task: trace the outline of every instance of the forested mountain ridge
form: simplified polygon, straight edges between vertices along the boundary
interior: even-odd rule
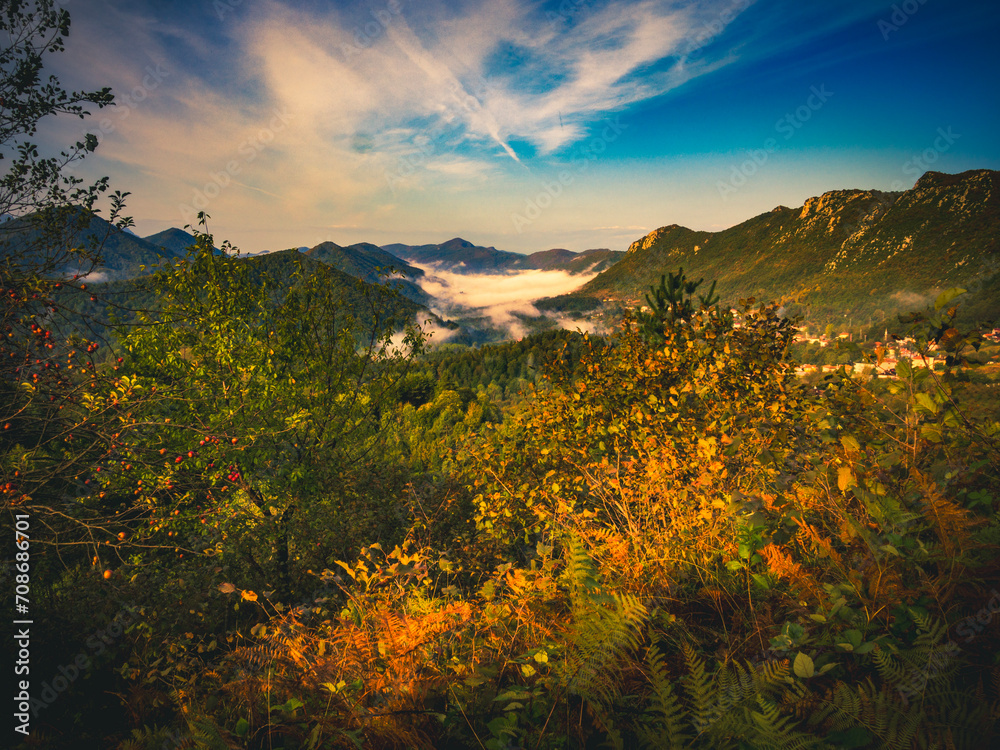
[[[321,261],[357,277],[373,282],[379,282],[380,272],[393,268],[407,278],[418,278],[424,276],[424,271],[408,263],[373,244],[367,243],[358,243],[348,246],[341,246],[331,241],[326,241],[306,250],[303,254]]]
[[[456,237],[443,243],[415,246],[396,243],[382,246],[383,250],[412,263],[439,263],[449,267],[449,270],[466,273],[488,273],[499,272],[510,267],[524,257],[516,253],[498,250],[494,247],[481,247],[461,238]]]
[[[0,257],[15,258],[21,263],[37,263],[44,257],[60,256],[63,266],[55,270],[70,275],[75,273],[92,274],[91,278],[110,281],[132,278],[144,274],[143,267],[148,268],[162,261],[183,255],[183,248],[178,249],[176,241],[159,244],[158,235],[145,239],[114,226],[96,214],[77,209],[78,216],[67,222],[63,222],[59,231],[54,232],[46,229],[44,215],[31,215],[12,219],[0,225]],[[100,262],[96,267],[76,250],[98,251]]]
[[[292,249],[257,256],[231,257],[237,266],[244,268],[248,279],[257,286],[265,287],[275,304],[281,303],[289,292],[299,287],[307,280],[321,272],[329,295],[340,300],[344,309],[366,326],[370,326],[377,320],[390,323],[394,328],[400,328],[416,319],[421,312],[443,324],[422,305],[399,290],[388,291],[381,285],[366,281],[297,251]],[[70,315],[61,323],[54,323],[63,333],[83,333],[102,338],[108,336],[112,318],[131,324],[139,310],[155,314],[162,304],[162,290],[150,272],[141,276],[120,278],[111,281],[87,284],[84,291],[68,285],[58,295],[60,308]],[[164,267],[153,265],[146,270],[154,273]]]
[[[189,247],[193,246],[196,240],[194,235],[184,230],[173,227],[143,238],[147,242],[170,251],[175,254],[182,255]]]
[[[549,304],[561,305],[615,301],[640,305],[646,292],[668,271],[683,266],[690,276],[717,280],[717,292],[730,304],[749,297],[790,303],[809,319],[879,319],[929,303],[941,289],[958,286],[970,289],[964,312],[967,316],[995,320],[1000,312],[997,271],[1000,267],[1000,171],[974,170],[955,175],[928,172],[907,191],[836,190],[808,199],[800,208],[779,207],[721,232],[694,231],[675,224],[661,228],[632,243],[625,258],[575,292]]]
[[[526,255],[477,245],[461,238],[454,238],[444,243],[415,246],[396,243],[383,246],[383,250],[412,262],[439,265],[449,271],[460,273],[503,273],[527,270],[561,270],[573,274],[591,273],[606,270],[626,254],[604,248],[586,250],[579,253],[561,248],[555,248]]]
[[[579,253],[559,248],[536,252],[526,256],[512,268],[521,269],[559,270],[574,274],[598,273],[609,268],[626,255],[624,251],[615,251],[605,248],[588,249]]]
[[[426,304],[431,298],[413,281],[424,276],[424,271],[406,262],[373,244],[367,243],[358,243],[348,246],[341,246],[329,240],[304,251],[306,256],[322,262],[345,273],[373,284],[387,283],[409,299],[420,304]]]

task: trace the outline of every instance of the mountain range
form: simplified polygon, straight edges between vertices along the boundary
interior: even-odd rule
[[[621,251],[613,251],[605,248],[587,250],[579,253],[560,248],[536,252],[528,255],[479,246],[461,238],[454,238],[443,243],[414,246],[396,243],[382,246],[383,250],[413,263],[432,264],[442,269],[457,273],[474,274],[507,273],[528,270],[560,270],[572,274],[598,273],[607,269],[626,254]]]
[[[647,292],[665,273],[683,268],[688,277],[714,280],[723,302],[733,305],[746,298],[783,303],[788,315],[802,315],[809,324],[879,325],[897,313],[923,308],[942,290],[958,286],[970,290],[961,300],[960,310],[968,321],[998,321],[1000,312],[1000,171],[973,170],[954,175],[928,171],[910,190],[895,192],[853,189],[832,191],[808,199],[798,208],[780,207],[719,232],[698,231],[670,223],[633,242],[626,252],[598,249],[577,253],[559,247],[526,255],[474,244],[459,237],[439,244],[414,245],[357,243],[346,247],[327,241],[303,251],[283,251],[282,259],[299,255],[371,284],[389,284],[411,303],[430,308],[435,300],[419,286],[426,275],[421,266],[464,274],[513,274],[536,269],[578,275],[598,273],[574,292],[534,303],[538,310],[583,315],[643,304]],[[118,229],[95,214],[78,222],[75,231],[58,240],[71,248],[102,242],[102,261],[93,279],[112,281],[136,278],[158,262],[181,256],[195,237],[175,227],[144,238]],[[0,254],[23,254],[30,261],[42,240],[36,225],[24,217],[0,223]]]
[[[798,209],[781,206],[721,232],[696,231],[674,224],[658,229],[632,243],[624,258],[575,292],[541,302],[538,307],[551,310],[589,310],[612,304],[641,305],[649,288],[657,284],[663,274],[682,267],[689,278],[715,280],[722,299],[732,305],[745,298],[784,303],[789,314],[802,314],[807,321],[879,324],[893,314],[925,307],[941,290],[958,286],[969,290],[960,307],[968,320],[996,321],[1000,313],[1000,171],[974,170],[955,175],[927,172],[907,191],[837,190],[809,199]]]
[[[24,263],[38,264],[45,258],[58,258],[60,265],[52,271],[63,274],[88,273],[92,280],[114,281],[139,277],[147,269],[162,262],[183,255],[183,249],[194,241],[194,237],[178,229],[171,229],[148,238],[142,238],[115,226],[96,214],[85,214],[82,209],[74,209],[57,221],[48,221],[52,214],[37,214],[12,219],[0,225],[0,256],[15,258]],[[84,257],[71,252],[76,248],[99,253],[100,263],[95,267]],[[180,248],[177,233],[186,235],[189,241]],[[161,241],[161,235],[166,236],[167,241]]]

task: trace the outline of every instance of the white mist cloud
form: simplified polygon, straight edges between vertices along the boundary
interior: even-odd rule
[[[609,333],[609,327],[599,321],[595,321],[583,319],[578,320],[565,317],[558,317],[554,319],[560,327],[572,331],[579,331],[583,333],[602,335]]]
[[[428,337],[428,345],[435,346],[444,343],[457,333],[458,329],[453,329],[440,326],[433,322],[427,322],[419,319],[422,316],[418,316],[418,321],[417,321],[423,331]]]
[[[78,279],[84,279],[91,283],[102,283],[108,281],[109,276],[105,271],[94,269],[88,271],[80,269],[70,269],[66,271],[66,276]]]
[[[920,310],[932,304],[940,290],[933,290],[923,294],[911,291],[899,291],[892,294],[891,298],[894,302],[903,307],[914,310]]]
[[[433,319],[428,319],[426,313],[418,313],[410,323],[421,329],[426,337],[425,346],[434,347],[445,343],[458,332],[458,330],[438,325]],[[411,350],[406,344],[407,331],[398,331],[391,336],[389,350],[392,354],[401,355],[409,354]]]
[[[542,314],[533,304],[536,300],[572,292],[597,275],[574,275],[558,270],[529,270],[504,274],[480,274],[456,273],[435,265],[429,264],[422,267],[426,274],[419,282],[422,288],[437,300],[437,308],[434,312],[444,318],[459,316],[479,316],[488,318],[493,325],[507,330],[513,338],[522,338],[527,332],[517,315],[536,317]],[[576,328],[569,320],[568,328]]]

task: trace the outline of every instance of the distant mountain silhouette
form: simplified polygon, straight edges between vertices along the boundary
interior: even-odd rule
[[[424,264],[441,264],[451,271],[459,273],[498,273],[515,268],[526,257],[517,253],[497,250],[493,247],[481,247],[461,238],[454,238],[444,243],[415,246],[399,244],[384,245],[382,249],[407,261]]]
[[[180,255],[174,248],[161,246],[118,228],[99,216],[84,209],[73,207],[34,214],[9,220],[0,225],[0,256],[34,266],[45,265],[45,259],[53,260],[50,273],[63,275],[87,273],[95,280],[117,280],[134,278],[144,273],[143,267],[148,268]]]
[[[143,238],[147,242],[164,249],[172,252],[178,255],[183,255],[185,251],[195,243],[195,236],[187,231],[174,227]]]
[[[541,251],[528,255],[479,246],[461,238],[455,238],[443,243],[414,246],[397,243],[383,246],[384,250],[414,263],[436,264],[452,272],[474,274],[505,273],[526,270],[562,270],[570,273],[601,272],[626,254],[605,249],[588,250],[580,253],[561,248]]]

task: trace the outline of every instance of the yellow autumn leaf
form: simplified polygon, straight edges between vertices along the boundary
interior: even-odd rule
[[[850,467],[838,467],[838,486],[841,491],[844,492],[851,487],[856,485],[854,474]]]
[[[245,590],[241,592],[242,599],[249,601],[256,601],[258,597],[256,593],[252,591]]]

